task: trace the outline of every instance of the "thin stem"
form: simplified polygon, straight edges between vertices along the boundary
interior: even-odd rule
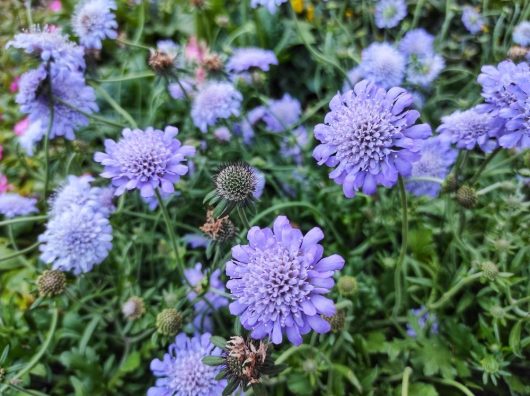
[[[0,258],[0,263],[12,259],[30,252],[39,246],[40,243],[38,242],[24,249],[18,251],[14,253]]]
[[[89,84],[109,103],[111,107],[123,117],[133,128],[137,128],[137,124],[133,117],[110,96],[104,89],[99,86],[95,84]]]
[[[151,48],[147,46],[145,46],[141,44],[131,42],[126,40],[120,39],[116,39],[117,42],[122,44],[128,46],[135,48],[151,51]]]
[[[84,111],[74,106],[58,97],[54,96],[54,99],[63,104],[71,109],[76,111],[85,116],[88,118],[116,127],[122,128],[122,129],[127,127],[126,125],[113,121],[106,119],[102,117],[91,114]]]
[[[409,383],[410,375],[412,374],[412,370],[411,367],[406,367],[403,373],[402,383],[401,396],[408,396],[409,394]]]
[[[16,382],[16,380],[22,377],[26,374],[30,372],[33,368],[40,360],[48,348],[55,333],[56,328],[58,320],[58,310],[56,307],[53,311],[52,318],[48,334],[44,342],[39,350],[27,364],[27,365],[14,376],[10,378],[10,382]],[[8,386],[6,383],[0,390],[0,391],[4,391]]]
[[[44,215],[43,215],[38,216],[20,217],[2,221],[0,221],[0,227],[18,223],[36,221],[42,220],[46,220],[48,216]]]
[[[142,72],[144,73],[132,74],[127,75],[120,77],[112,77],[105,79],[92,79],[91,81],[102,84],[105,83],[115,83],[119,82],[130,81],[138,79],[149,78],[157,76],[152,72]]]
[[[45,169],[44,190],[43,199],[46,200],[49,184],[49,138],[52,130],[54,119],[54,104],[52,86],[52,80],[49,76],[48,81],[48,90],[50,101],[50,115],[48,127],[46,133],[44,137],[44,142],[45,164]],[[49,63],[47,67],[48,71],[48,76],[51,75],[50,70],[50,66]]]
[[[403,291],[402,287],[403,269],[403,264],[407,249],[408,229],[408,210],[406,193],[402,177],[400,175],[398,182],[402,212],[402,233],[400,254],[396,263],[394,277],[395,297],[395,304],[393,310],[393,317],[397,316],[402,303],[402,295]]]
[[[470,180],[470,184],[472,185],[476,183],[481,174],[485,169],[487,166],[501,150],[500,146],[499,148],[495,149],[483,162],[480,167],[475,174]]]
[[[25,5],[28,24],[30,27],[33,26],[32,12],[31,9],[31,2],[30,0],[26,0],[24,3]]]
[[[483,271],[476,273],[467,276],[462,279],[450,289],[445,293],[442,296],[437,302],[433,303],[428,306],[429,310],[435,310],[440,308],[446,303],[450,300],[450,298],[460,291],[463,287],[473,282],[483,276]]]

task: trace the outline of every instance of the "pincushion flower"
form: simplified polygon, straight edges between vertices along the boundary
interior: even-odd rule
[[[303,155],[303,151],[308,144],[309,138],[306,128],[301,126],[292,131],[291,136],[286,136],[280,144],[280,154],[285,158],[291,158],[298,165],[302,165]]]
[[[85,0],[78,3],[72,18],[72,26],[75,34],[79,37],[81,45],[89,49],[102,49],[102,40],[106,38],[114,39],[117,38],[117,23],[113,12],[116,8],[116,3],[112,0]]]
[[[208,127],[214,125],[218,120],[230,118],[232,116],[239,116],[241,109],[241,103],[243,98],[241,94],[231,83],[223,82],[210,82],[201,88],[195,97],[192,104],[191,115],[194,125],[203,132],[206,132]]]
[[[365,80],[358,83],[353,90],[343,94],[338,93],[330,102],[330,111],[325,118],[325,124],[318,124],[315,128],[315,138],[321,142],[313,151],[313,156],[319,164],[335,168],[329,175],[337,184],[342,184],[345,197],[353,197],[359,189],[366,194],[374,194],[378,185],[390,187],[396,184],[399,175],[406,177],[411,174],[413,163],[420,158],[420,151],[423,140],[431,136],[431,127],[426,124],[414,124],[420,115],[418,111],[409,109],[413,103],[413,97],[405,90],[396,86],[387,91]]]
[[[98,110],[94,89],[86,85],[84,78],[80,73],[72,72],[52,73],[48,74],[45,65],[41,65],[37,69],[31,70],[22,75],[20,82],[20,89],[16,99],[22,112],[28,114],[30,123],[40,121],[42,136],[47,132],[51,116],[50,108],[53,101],[53,123],[49,133],[49,138],[52,139],[57,136],[62,136],[72,141],[75,137],[74,131],[81,127],[88,125],[89,121],[86,116],[68,106],[64,102],[86,113],[92,113]]]
[[[405,18],[407,14],[407,8],[405,0],[380,0],[377,4],[375,8],[375,20],[377,28],[392,28],[397,26],[401,20]]]
[[[465,111],[457,111],[447,116],[442,117],[442,123],[437,130],[443,138],[447,139],[461,149],[472,150],[478,145],[484,152],[489,152],[496,148],[498,144],[496,138],[499,129],[496,125],[496,120],[489,113],[481,114],[475,107]]]
[[[430,34],[423,29],[419,28],[418,29],[414,29],[407,32],[399,44],[399,48],[404,54],[409,55],[429,55],[433,53],[434,49],[433,45],[434,41],[434,36]]]
[[[391,87],[401,85],[405,72],[406,60],[403,54],[387,43],[374,43],[362,51],[362,60],[360,66],[363,77],[368,80],[386,89]]]
[[[299,121],[302,111],[301,105],[299,101],[288,94],[284,94],[282,98],[278,100],[270,100],[265,107],[262,118],[268,131],[273,132],[282,132],[291,128],[296,125]]]
[[[530,79],[528,75],[521,75],[514,78],[514,83],[507,88],[513,95],[515,100],[509,107],[501,109],[499,113],[501,118],[505,120],[504,130],[502,134],[499,138],[499,146],[506,148],[513,148],[526,149],[530,148]]]
[[[37,143],[41,141],[45,133],[44,129],[40,120],[37,120],[28,125],[28,126],[24,133],[18,137],[18,142],[27,155],[32,156],[34,152],[34,149]]]
[[[30,214],[38,212],[36,205],[37,200],[33,198],[28,198],[20,195],[16,193],[9,193],[5,192],[0,195],[0,213],[7,218],[11,218]]]
[[[466,6],[463,10],[462,17],[462,22],[467,30],[472,34],[476,34],[480,32],[484,27],[485,23],[484,19],[478,10],[470,6]]]
[[[273,51],[254,47],[249,47],[247,48],[239,48],[235,49],[232,55],[229,59],[226,65],[227,71],[231,73],[239,73],[248,71],[254,69],[259,69],[263,71],[269,71],[271,65],[278,65],[278,59]]]
[[[168,85],[168,90],[172,98],[177,100],[181,100],[187,98],[185,97],[191,95],[195,88],[195,81],[190,77],[183,77],[178,82],[172,83]]]
[[[221,396],[226,385],[226,380],[216,380],[215,378],[221,370],[220,366],[214,367],[203,364],[202,359],[207,356],[221,356],[221,350],[213,345],[210,341],[210,333],[198,334],[189,339],[183,332],[176,336],[174,343],[170,345],[162,360],[154,359],[149,367],[157,378],[155,386],[149,388],[147,396]]]
[[[284,3],[288,1],[286,0],[251,0],[251,7],[254,8],[261,6],[265,7],[271,14],[274,14],[279,6]]]
[[[149,127],[145,130],[125,128],[122,132],[122,138],[117,142],[110,139],[105,140],[105,152],[95,153],[94,160],[105,166],[101,176],[112,180],[112,185],[116,187],[115,195],[122,195],[126,190],[139,189],[143,198],[155,195],[155,189],[159,189],[164,193],[172,193],[174,189],[174,184],[178,182],[182,176],[188,172],[187,159],[195,154],[195,147],[184,145],[175,137],[178,133],[178,129],[168,125],[163,131]]]
[[[428,87],[439,75],[445,67],[445,61],[439,54],[429,54],[428,55],[416,56],[412,56],[407,67],[407,81],[412,84],[418,85],[422,87]]]
[[[435,136],[424,141],[421,148],[421,156],[419,160],[413,164],[411,176],[411,180],[406,182],[406,189],[416,196],[425,196],[436,197],[439,193],[441,189],[441,184],[434,182],[421,180],[414,180],[414,178],[431,177],[441,179],[445,179],[451,167],[455,161],[457,156],[457,151],[451,147],[450,141],[439,136]]]
[[[63,271],[69,271],[76,275],[91,271],[95,265],[99,264],[107,257],[112,245],[112,228],[107,218],[101,213],[87,206],[71,206],[67,211],[53,216],[46,225],[46,231],[39,237],[41,256],[41,260],[47,264],[51,264],[53,268]]]
[[[513,42],[524,47],[526,47],[530,45],[530,22],[528,21],[522,21],[514,28],[513,35]]]
[[[232,260],[226,263],[226,274],[230,279],[226,284],[235,299],[229,306],[230,312],[239,317],[243,327],[251,332],[251,337],[258,339],[268,337],[276,344],[281,344],[284,334],[293,345],[302,344],[302,335],[306,334],[312,329],[318,333],[330,332],[330,324],[320,315],[333,316],[336,310],[333,301],[323,296],[334,286],[333,274],[344,266],[344,259],[337,254],[323,258],[323,248],[318,242],[324,238],[323,232],[316,226],[304,236],[300,230],[293,227],[285,216],[278,216],[272,228],[251,227],[247,235],[249,245],[238,245],[232,248]]]

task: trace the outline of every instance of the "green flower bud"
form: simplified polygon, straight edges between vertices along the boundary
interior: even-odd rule
[[[358,291],[358,283],[355,277],[346,275],[340,277],[337,283],[337,287],[339,291],[340,294],[344,296],[351,296],[355,295]]]
[[[177,334],[181,327],[182,323],[182,316],[175,308],[169,308],[165,309],[157,315],[156,322],[157,331],[161,334],[169,336],[173,336]]]
[[[63,293],[65,289],[66,285],[66,277],[62,271],[56,270],[45,270],[37,279],[37,285],[40,297],[51,297],[59,295]]]
[[[458,189],[456,196],[457,202],[463,207],[467,209],[472,209],[477,205],[478,201],[478,197],[475,190],[471,186],[465,185]]]

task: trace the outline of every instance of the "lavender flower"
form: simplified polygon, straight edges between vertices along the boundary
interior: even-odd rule
[[[18,141],[21,147],[23,148],[27,155],[32,156],[34,152],[34,149],[37,143],[42,140],[45,132],[42,127],[41,120],[37,119],[29,125],[26,131],[22,135],[18,136]]]
[[[347,73],[347,77],[348,77],[344,82],[341,91],[344,93],[349,90],[351,90],[356,83],[363,79],[361,67],[357,66],[348,71]]]
[[[221,396],[226,384],[226,380],[216,380],[215,378],[220,371],[220,366],[214,367],[205,365],[201,360],[207,356],[221,356],[221,350],[213,345],[210,341],[210,334],[198,334],[189,339],[183,332],[175,337],[175,343],[170,345],[162,360],[154,359],[149,367],[157,378],[155,386],[148,389],[147,396]]]
[[[219,119],[227,119],[232,116],[239,116],[241,109],[242,95],[232,84],[225,82],[210,82],[200,89],[193,101],[191,115],[194,125],[203,132],[207,131],[208,126],[214,125]]]
[[[278,60],[273,51],[261,49],[261,48],[250,47],[248,48],[239,48],[235,49],[232,55],[229,59],[226,65],[226,68],[229,73],[239,73],[248,71],[255,68],[265,71],[269,71],[271,65],[278,65]]]
[[[230,131],[227,127],[223,126],[222,127],[216,128],[213,133],[216,139],[222,142],[229,142],[231,139],[232,135]]]
[[[307,333],[312,329],[318,333],[330,332],[330,324],[320,316],[333,316],[336,311],[333,301],[323,296],[334,286],[333,273],[343,267],[344,259],[337,254],[322,259],[323,249],[318,242],[324,238],[323,232],[316,226],[304,236],[301,231],[292,227],[286,216],[278,216],[272,228],[251,227],[247,235],[249,245],[238,245],[232,248],[232,260],[226,264],[226,273],[230,278],[226,285],[236,300],[229,305],[230,313],[239,316],[244,329],[251,330],[251,338],[260,339],[269,336],[275,344],[281,343],[284,333],[292,344],[299,346],[302,342],[302,335]]]
[[[203,235],[197,234],[185,234],[182,238],[185,244],[190,246],[194,249],[202,247],[203,248],[207,247],[209,243],[209,239]]]
[[[313,151],[313,157],[317,160],[319,165],[325,164],[330,167],[337,167],[329,175],[338,184],[342,184],[345,197],[354,197],[357,190],[361,190],[366,194],[374,194],[378,184],[389,188],[397,183],[398,175],[409,176],[412,170],[412,164],[419,159],[422,141],[431,135],[431,127],[426,124],[413,125],[419,117],[419,112],[410,109],[413,102],[412,96],[402,88],[395,87],[387,91],[365,80],[358,83],[352,91],[334,96],[330,103],[330,111],[325,118],[325,124],[318,124],[315,128],[315,138],[321,142]]]
[[[280,100],[270,100],[265,107],[262,118],[265,123],[267,129],[271,132],[282,132],[289,129],[298,123],[302,112],[301,105],[299,100],[292,98],[289,94],[285,94]]]
[[[514,28],[513,33],[513,42],[524,47],[526,47],[530,45],[530,22],[526,21],[522,21]]]
[[[416,309],[412,309],[410,312],[413,320],[413,325],[407,323],[407,334],[411,337],[416,338],[418,334],[417,331],[418,330],[430,329],[431,334],[438,334],[439,330],[439,326],[438,321],[435,315],[431,314],[426,311],[425,307],[421,307]]]
[[[161,40],[157,41],[157,50],[160,52],[166,53],[172,57],[176,57],[178,55],[180,48],[173,40],[169,39],[164,39],[166,40]]]
[[[500,117],[505,120],[505,128],[503,134],[499,138],[499,146],[506,148],[518,148],[523,150],[530,147],[530,79],[528,75],[519,75],[514,79],[514,83],[508,87],[508,91],[513,95],[516,100],[507,108],[503,108],[499,113]]]
[[[37,26],[33,26],[29,31],[20,33],[15,35],[14,39],[7,43],[6,48],[12,47],[24,50],[26,53],[38,56],[42,61],[46,63],[50,62],[52,67],[56,71],[62,71],[64,70],[76,72],[80,72],[85,69],[84,52],[82,48],[69,41],[67,37],[61,34],[60,30],[46,26],[42,29]]]
[[[204,285],[206,276],[202,269],[202,263],[197,263],[194,268],[185,269],[184,275],[190,284],[194,289],[188,292],[187,299],[192,302],[200,292],[202,296],[198,301],[194,303],[194,307],[195,317],[193,322],[196,330],[213,331],[213,324],[211,319],[212,309],[216,310],[228,305],[228,300],[224,297],[215,292],[224,292],[224,285],[220,279],[221,271],[218,269],[212,272],[207,283],[209,289],[204,293]]]
[[[72,18],[72,26],[75,33],[79,38],[81,45],[89,49],[101,49],[102,45],[101,41],[106,38],[114,39],[117,38],[117,24],[114,13],[111,11],[116,9],[116,3],[112,0],[85,0],[80,2],[76,8]]]
[[[186,98],[186,94],[189,97],[195,88],[195,83],[192,77],[185,77],[181,78],[179,82],[172,83],[168,85],[168,90],[172,98],[177,100],[181,100]]]
[[[484,19],[480,13],[474,8],[469,6],[465,6],[463,10],[462,17],[462,22],[467,30],[472,34],[476,34],[481,31],[484,27],[485,23]]]
[[[400,42],[399,48],[404,54],[409,55],[414,55],[423,56],[432,54],[434,50],[433,44],[434,42],[434,36],[430,34],[423,29],[419,28],[408,31]]]
[[[430,177],[444,179],[447,175],[457,156],[457,151],[451,148],[451,144],[448,140],[435,136],[424,141],[421,148],[421,156],[419,160],[413,164],[411,176],[412,180],[407,182],[406,187],[408,191],[417,196],[429,196],[434,198],[439,194],[441,187],[439,183],[428,181],[417,181],[413,178]]]
[[[265,185],[266,183],[266,179],[265,174],[261,171],[255,168],[254,169],[254,170],[256,178],[256,182],[255,189],[252,195],[253,195],[254,199],[260,199],[263,194]]]
[[[424,87],[428,87],[439,75],[445,66],[445,61],[440,55],[436,54],[428,54],[430,55],[416,56],[411,57],[407,69],[407,79],[409,83]]]
[[[72,141],[75,137],[74,131],[79,128],[88,125],[89,121],[86,116],[63,103],[64,102],[86,113],[92,113],[98,110],[94,89],[87,86],[83,77],[80,73],[74,72],[52,73],[48,75],[45,65],[41,65],[37,69],[31,70],[22,75],[20,82],[20,88],[16,100],[22,112],[28,114],[31,123],[39,121],[42,136],[46,135],[52,115],[50,109],[53,100],[53,123],[49,133],[49,139],[58,136],[62,136]],[[50,97],[50,84],[52,97]],[[40,136],[36,132],[35,137]]]
[[[101,176],[112,180],[112,184],[116,187],[115,195],[121,195],[127,190],[131,190],[136,188],[140,190],[142,197],[150,197],[155,194],[154,190],[159,189],[165,193],[172,193],[174,189],[174,184],[178,182],[182,176],[188,172],[188,166],[184,164],[187,158],[195,154],[195,148],[190,146],[183,146],[179,140],[174,137],[178,134],[178,129],[168,125],[163,131],[150,127],[145,130],[125,128],[122,133],[123,137],[117,142],[110,139],[105,140],[105,153],[99,152],[95,154],[94,160],[102,164],[105,168]]]
[[[269,12],[273,14],[274,14],[279,6],[284,3],[288,1],[286,0],[251,0],[251,7],[253,8],[257,8],[258,6],[262,6],[266,7]]]
[[[495,119],[488,113],[482,114],[478,112],[476,107],[463,111],[456,111],[450,115],[442,117],[442,123],[437,130],[443,138],[447,139],[452,143],[456,144],[457,148],[468,150],[472,150],[478,145],[484,152],[489,152],[497,147],[496,137],[498,133],[498,129],[495,125]]]
[[[280,153],[282,157],[287,158],[292,158],[297,165],[301,165],[303,157],[303,149],[307,146],[309,141],[309,137],[306,128],[301,126],[292,131],[292,136],[286,136],[283,140],[280,145]]]
[[[91,271],[95,265],[100,264],[107,256],[112,246],[112,228],[107,218],[101,213],[87,206],[71,206],[69,209],[52,217],[46,225],[46,231],[39,237],[41,256],[41,260],[48,264],[52,264],[53,269],[64,271],[70,271],[76,275]]]
[[[401,20],[405,18],[407,14],[407,8],[405,0],[380,0],[377,4],[375,8],[375,23],[378,28],[392,28],[397,26]]]
[[[393,47],[386,43],[374,43],[362,51],[362,60],[360,66],[364,78],[386,89],[391,87],[400,85],[403,80],[406,63],[405,57]]]
[[[18,194],[14,193],[2,193],[0,196],[0,214],[4,215],[7,218],[11,218],[38,212],[38,210],[36,207],[36,199],[24,197]]]
[[[51,207],[50,212],[53,216],[58,215],[70,209],[74,206],[87,206],[96,211],[101,213],[107,218],[115,209],[112,201],[114,194],[113,188],[107,187],[92,187],[91,183],[94,179],[91,175],[75,176],[69,175],[66,181],[57,191],[51,200]]]
[[[247,116],[237,125],[236,132],[241,135],[245,144],[250,144],[255,134],[253,126],[258,123],[263,117],[265,115],[266,109],[264,106],[258,106],[247,113]]]

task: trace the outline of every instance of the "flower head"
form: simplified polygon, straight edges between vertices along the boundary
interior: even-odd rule
[[[219,200],[225,201],[230,204],[243,206],[251,202],[254,198],[253,196],[257,187],[257,177],[256,170],[247,164],[242,163],[230,163],[220,168],[214,176],[213,181],[215,186],[213,204]]]
[[[343,94],[337,94],[330,102],[330,111],[325,118],[325,124],[318,124],[315,128],[315,138],[321,142],[312,152],[319,165],[325,165],[336,168],[329,175],[338,184],[342,184],[346,197],[353,197],[356,191],[361,190],[366,194],[374,194],[378,184],[389,188],[397,183],[398,175],[409,176],[412,170],[412,164],[419,159],[422,141],[431,135],[431,127],[426,124],[414,125],[419,116],[419,112],[410,109],[413,102],[412,96],[403,89],[396,87],[387,91],[367,81],[360,81],[353,90]]]
[[[293,228],[286,216],[278,216],[272,228],[251,227],[247,235],[249,245],[238,245],[232,248],[232,260],[226,264],[226,273],[230,279],[226,285],[236,300],[229,305],[230,313],[239,316],[244,328],[252,331],[251,336],[257,340],[269,336],[275,344],[281,343],[284,335],[295,345],[302,344],[302,335],[307,333],[312,329],[320,334],[330,331],[330,325],[320,315],[332,316],[335,312],[333,301],[323,296],[334,286],[333,273],[343,267],[344,259],[338,255],[322,258],[323,248],[318,242],[324,238],[323,232],[316,226],[304,236],[300,230]]]
[[[121,308],[122,313],[125,318],[129,320],[135,320],[140,318],[145,312],[145,303],[141,297],[134,296],[129,298],[126,302],[124,302]]]
[[[251,6],[252,8],[256,8],[259,6],[263,6],[272,14],[274,14],[279,6],[284,3],[288,1],[286,0],[251,0]]]
[[[0,214],[4,215],[7,218],[11,218],[19,216],[26,215],[38,212],[36,205],[37,200],[33,198],[27,198],[15,193],[2,193],[0,196]]]
[[[476,34],[481,31],[484,27],[485,23],[484,19],[478,10],[470,6],[466,6],[463,10],[462,17],[462,22],[467,30],[472,34]]]
[[[172,98],[178,100],[186,99],[186,95],[190,96],[190,94],[195,90],[195,84],[194,80],[190,77],[184,77],[177,82],[168,85],[168,90]]]
[[[112,228],[107,218],[100,213],[87,206],[71,206],[68,210],[54,216],[48,221],[45,232],[39,236],[41,260],[48,264],[52,264],[53,269],[58,269],[62,271],[70,271],[76,275],[91,271],[95,265],[100,264],[107,256],[112,246]]]
[[[445,62],[442,56],[435,54],[428,54],[430,55],[416,56],[410,58],[407,68],[407,81],[412,84],[418,85],[424,87],[428,87],[439,75],[445,66]]]
[[[419,160],[413,164],[411,176],[413,179],[417,177],[430,177],[444,179],[447,175],[457,156],[457,151],[452,149],[449,141],[436,136],[428,139],[423,142],[421,150],[421,156]],[[439,193],[442,187],[439,183],[427,181],[416,181],[412,180],[407,182],[406,186],[407,190],[417,196],[422,195],[436,197]]]
[[[82,75],[78,72],[48,73],[44,64],[36,69],[31,70],[22,75],[20,82],[20,90],[16,98],[22,112],[28,114],[30,123],[40,122],[33,127],[40,126],[40,135],[44,136],[47,131],[51,118],[53,123],[48,137],[63,136],[71,141],[75,138],[74,131],[79,128],[89,124],[87,117],[72,108],[76,108],[87,113],[92,113],[98,110],[95,93],[92,87],[87,86]],[[50,109],[53,102],[53,117]],[[39,134],[35,133],[35,141]],[[71,108],[65,102],[72,106]]]
[[[291,136],[285,136],[280,145],[280,152],[283,158],[292,158],[297,165],[301,165],[302,164],[304,148],[308,145],[309,141],[309,137],[306,128],[301,126],[292,131]]]
[[[177,310],[173,308],[166,308],[159,313],[156,318],[156,325],[158,333],[168,336],[175,336],[181,328],[182,324],[182,314]]]
[[[405,0],[380,0],[377,4],[375,10],[375,20],[377,28],[392,28],[397,26],[401,20],[405,18],[407,14],[407,6]]]
[[[213,217],[213,210],[208,210],[206,218],[206,222],[200,228],[212,241],[217,242],[223,243],[231,241],[236,235],[237,229],[233,223],[228,216],[217,218]]]
[[[101,41],[106,38],[115,39],[117,36],[117,23],[113,12],[116,8],[116,3],[112,0],[85,0],[80,2],[76,8],[72,18],[72,24],[74,32],[79,38],[81,43],[85,48],[92,49],[101,49],[102,45]]]
[[[36,120],[30,124],[24,132],[18,138],[18,142],[27,155],[32,156],[36,145],[40,141],[41,141],[44,135],[44,131],[40,120]]]
[[[404,55],[389,44],[385,43],[374,43],[362,51],[362,58],[360,66],[363,77],[368,80],[386,89],[394,86],[398,86],[402,83],[404,75],[406,63]]]
[[[407,334],[411,337],[417,337],[419,330],[429,330],[433,334],[438,334],[439,328],[438,320],[436,316],[426,311],[425,307],[421,307],[416,309],[411,309],[410,314],[413,320],[412,323],[414,324],[407,324]]]
[[[122,133],[123,137],[117,142],[109,139],[105,140],[105,153],[99,152],[95,154],[94,159],[105,167],[101,176],[111,179],[116,189],[115,195],[122,195],[126,190],[139,189],[143,197],[152,197],[156,188],[165,193],[170,193],[174,192],[174,184],[189,171],[186,164],[187,157],[195,155],[195,148],[187,145],[183,146],[179,140],[175,138],[178,132],[177,128],[168,125],[163,131],[150,127],[145,130],[125,128]]]
[[[530,45],[530,22],[528,21],[522,21],[514,28],[513,35],[513,42],[524,47],[526,47]]]
[[[348,77],[344,82],[341,90],[343,93],[349,90],[351,90],[356,83],[363,79],[362,75],[362,71],[360,67],[356,66],[348,71],[347,73],[347,77]]]
[[[65,289],[66,285],[66,277],[64,273],[58,270],[45,270],[37,279],[37,286],[40,296],[45,297],[51,297],[59,295],[63,293]]]
[[[231,73],[239,73],[248,71],[254,69],[259,69],[263,71],[268,71],[271,65],[278,65],[278,60],[273,51],[254,47],[249,47],[247,48],[239,48],[235,49],[232,55],[229,59],[226,65],[227,71]]]
[[[496,148],[498,144],[496,138],[498,128],[495,127],[495,119],[488,113],[482,114],[478,112],[476,107],[464,111],[459,110],[447,116],[442,117],[442,123],[437,130],[443,138],[447,138],[450,142],[455,144],[460,149],[472,150],[478,145],[484,152],[489,152]]]
[[[296,99],[292,98],[289,94],[285,94],[280,100],[270,100],[265,107],[262,119],[265,123],[267,129],[271,132],[282,132],[292,127],[298,123],[302,111],[300,102]]]
[[[199,294],[202,296],[199,301],[194,303],[194,310],[195,316],[193,322],[196,330],[202,330],[213,331],[213,324],[211,318],[212,311],[228,305],[228,300],[216,292],[224,291],[224,285],[220,279],[221,271],[218,269],[211,273],[208,280],[206,273],[202,269],[202,264],[198,263],[192,268],[185,269],[184,275],[192,287],[194,288],[188,292],[187,297],[189,301],[194,301]],[[204,290],[205,285],[208,285],[208,289]]]
[[[519,75],[514,77],[513,82],[507,88],[508,92],[512,95],[515,100],[507,107],[503,108],[499,111],[500,118],[505,122],[502,136],[499,137],[499,146],[506,148],[513,148],[526,149],[530,148],[530,79],[529,75]]]
[[[240,92],[231,84],[226,82],[211,82],[202,87],[197,94],[193,101],[191,115],[194,125],[203,132],[206,132],[208,127],[214,125],[218,120],[230,118],[232,116],[239,116],[241,108],[242,96]]]
[[[407,32],[399,44],[399,48],[404,54],[409,55],[429,55],[433,53],[434,49],[433,45],[434,41],[434,36],[429,33],[421,28],[417,28],[419,29],[414,29]]]
[[[226,383],[225,379],[219,381],[215,379],[220,371],[219,367],[208,366],[201,361],[205,356],[220,356],[222,351],[210,342],[210,334],[198,334],[189,339],[184,333],[180,333],[176,338],[174,343],[170,345],[162,360],[154,359],[149,367],[157,378],[155,386],[148,389],[147,396],[221,396]]]
[[[12,47],[22,49],[27,53],[38,57],[44,62],[50,62],[54,71],[61,71],[66,70],[74,72],[80,72],[85,69],[84,52],[82,48],[71,42],[57,29],[53,29],[48,26],[42,27],[34,26],[26,32],[18,33],[12,40],[7,43],[6,48]]]

